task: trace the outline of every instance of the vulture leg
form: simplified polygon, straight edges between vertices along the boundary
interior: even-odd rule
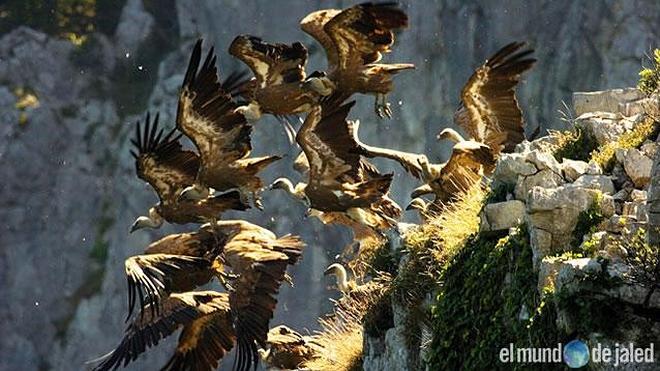
[[[386,94],[378,93],[377,92],[375,102],[375,112],[379,118],[387,118],[391,120],[392,116],[391,103],[387,102],[387,98]]]

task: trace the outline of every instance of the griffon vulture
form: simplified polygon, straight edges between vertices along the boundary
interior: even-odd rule
[[[511,43],[498,51],[474,72],[462,90],[460,107],[454,115],[455,123],[469,133],[472,139],[466,140],[453,129],[444,129],[436,138],[450,140],[455,143],[449,160],[443,164],[432,164],[426,156],[362,145],[370,156],[386,157],[397,161],[414,176],[422,179],[425,184],[415,190],[412,197],[433,193],[436,198],[433,204],[438,209],[442,203],[452,201],[454,195],[481,180],[483,175],[490,175],[494,169],[496,161],[501,151],[512,151],[516,145],[524,139],[523,117],[515,96],[515,88],[522,74],[533,66],[536,60],[529,57],[533,50],[520,50],[525,43]],[[411,208],[423,208],[423,204],[419,199]]]
[[[194,47],[179,96],[177,116],[177,128],[192,140],[200,153],[201,161],[194,184],[183,191],[181,195],[182,199],[201,199],[207,196],[210,188],[220,191],[238,189],[243,199],[251,198],[256,206],[261,208],[259,193],[263,185],[258,173],[267,166],[280,158],[279,156],[266,156],[254,158],[249,157],[252,148],[250,137],[252,127],[246,120],[244,115],[234,111],[238,106],[232,99],[231,94],[224,90],[218,79],[217,69],[215,65],[216,58],[211,48],[200,69],[202,40],[199,40]]]
[[[326,51],[328,63],[328,76],[335,86],[335,91],[340,97],[339,102],[349,98],[353,93],[376,94],[375,109],[378,116],[391,118],[391,108],[385,97],[393,90],[393,76],[402,70],[413,69],[414,64],[402,63],[392,64],[378,63],[382,57],[382,53],[390,52],[394,39],[393,31],[408,26],[408,16],[393,3],[363,3],[343,10],[331,9],[320,10],[311,13],[301,20],[300,28],[317,40]]]
[[[323,350],[318,344],[314,343],[314,338],[311,336],[304,336],[292,329],[284,325],[279,325],[269,330],[267,339],[268,349],[266,350],[260,349],[260,354],[262,361],[268,366],[280,370],[296,370],[300,369],[303,363],[317,357],[317,354]]]
[[[308,56],[307,50],[303,44],[296,42],[291,45],[283,44],[270,44],[257,37],[248,35],[240,35],[235,38],[230,46],[229,53],[244,62],[253,72],[255,77],[245,89],[244,96],[250,103],[240,107],[236,111],[243,113],[248,120],[255,121],[259,119],[263,113],[270,113],[281,119],[285,116],[305,112],[318,102],[320,98],[331,93],[334,86],[330,80],[322,73],[317,72],[306,77],[305,67]]]
[[[146,254],[127,265],[129,285],[129,308],[134,304],[136,295],[144,305],[140,317],[133,322],[148,325],[148,320],[167,315],[167,304],[174,291],[194,288],[219,275],[228,280],[228,300],[231,313],[231,330],[238,348],[236,363],[238,369],[247,370],[258,360],[258,347],[265,347],[269,325],[277,303],[276,297],[282,282],[287,279],[286,270],[288,266],[296,263],[300,256],[304,245],[298,237],[288,235],[279,238],[269,230],[241,220],[225,220],[202,226],[199,232],[169,236],[151,245]],[[111,359],[115,359],[106,369],[118,366],[125,359],[134,360],[144,349],[137,353],[131,351],[126,355],[121,355],[125,350],[120,346]],[[208,346],[214,346],[214,339],[208,339]],[[213,362],[217,365],[218,358],[212,358]],[[143,293],[147,293],[147,299],[143,298]],[[226,352],[231,348],[223,347]]]
[[[177,134],[173,130],[163,136],[163,130],[158,128],[158,113],[154,118],[152,122],[148,113],[143,130],[139,121],[136,125],[136,138],[131,140],[137,151],[130,150],[135,160],[137,176],[151,185],[159,196],[159,202],[149,210],[148,216],[141,216],[136,219],[131,228],[131,232],[143,228],[159,228],[164,221],[180,224],[193,223],[202,223],[219,218],[220,214],[229,209],[244,210],[250,207],[243,203],[238,192],[234,191],[215,196],[206,197],[199,200],[191,200],[179,199],[178,195],[184,188],[193,184],[200,165],[200,159],[194,152],[183,149],[179,141],[181,134]]]
[[[368,236],[380,236],[380,232],[395,226],[401,212],[400,207],[387,196],[392,178],[392,174],[380,174],[374,166],[362,158],[357,137],[358,123],[346,119],[349,111],[355,102],[351,102],[338,107],[314,107],[308,115],[296,138],[309,162],[308,183],[299,183],[295,186],[288,178],[279,178],[272,184],[271,188],[284,190],[301,200],[308,206],[310,214],[318,217],[325,223],[341,223],[352,227],[358,240]]]

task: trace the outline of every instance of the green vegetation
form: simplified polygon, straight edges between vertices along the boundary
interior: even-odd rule
[[[653,53],[652,63],[652,67],[648,68],[644,68],[639,72],[639,76],[638,87],[641,91],[648,95],[658,92],[660,89],[660,49],[655,49]]]
[[[438,215],[427,215],[427,221],[415,229],[410,231],[404,236],[407,256],[393,282],[393,294],[396,300],[407,303],[418,303],[429,293],[433,292],[440,284],[439,278],[447,265],[460,250],[469,236],[478,231],[480,222],[479,215],[487,192],[480,185],[476,185],[458,197],[457,201],[447,205]]]
[[[660,248],[652,246],[645,241],[645,229],[639,228],[626,242],[626,249],[627,251],[626,262],[632,267],[629,275],[629,280],[646,288],[649,289],[643,305],[648,306],[651,297],[656,290],[660,289]]]
[[[579,248],[583,241],[585,235],[590,235],[597,231],[597,227],[606,219],[602,212],[601,199],[597,198],[590,206],[589,208],[581,212],[578,216],[577,222],[572,234],[572,239],[571,246],[573,252],[583,253],[586,251],[580,251]]]
[[[99,31],[110,35],[114,34],[125,0],[9,0],[0,5],[0,34],[4,34],[19,26],[27,26],[41,31],[51,35],[56,35],[69,40],[78,46],[86,41],[88,35],[93,32]]]
[[[595,138],[591,132],[578,126],[573,130],[565,131],[561,132],[557,131],[552,131],[551,134],[555,141],[556,141],[554,155],[557,160],[561,162],[563,158],[573,159],[571,160],[589,161],[593,152],[598,148],[598,144]]]
[[[617,149],[622,149],[637,148],[643,144],[648,139],[654,136],[658,131],[658,125],[653,118],[647,117],[644,121],[638,124],[634,129],[623,134],[615,141],[607,143],[591,154],[591,159],[600,165],[605,172],[610,172],[614,165],[615,161],[615,154]]]
[[[532,254],[526,229],[522,226],[513,234],[500,239],[482,234],[473,236],[453,260],[443,274],[443,286],[432,309],[433,338],[429,361],[431,369],[438,370],[476,369],[511,369],[512,365],[500,364],[497,357],[499,349],[513,343],[519,346],[545,346],[566,340],[556,329],[554,302],[541,296],[536,288],[537,276],[532,267]],[[513,367],[525,368],[521,364]]]

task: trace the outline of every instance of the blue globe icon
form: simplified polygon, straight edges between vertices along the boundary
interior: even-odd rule
[[[587,346],[585,342],[576,339],[566,344],[563,349],[563,359],[569,368],[579,368],[584,366],[588,363],[589,359],[589,351]]]

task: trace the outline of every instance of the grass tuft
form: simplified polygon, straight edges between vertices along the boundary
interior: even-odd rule
[[[314,336],[314,342],[324,350],[318,353],[318,357],[306,362],[302,366],[303,369],[317,370],[322,371],[347,371],[360,370],[362,365],[363,343],[363,329],[360,318],[355,312],[338,309],[333,318],[323,318],[318,321],[322,329]]]
[[[574,130],[562,131],[549,131],[555,145],[554,156],[560,162],[565,158],[574,160],[587,161],[591,158],[592,152],[598,148],[598,144],[592,133],[578,126]]]
[[[660,91],[660,49],[655,49],[653,53],[652,64],[653,64],[651,68],[644,68],[639,72],[639,76],[638,87],[644,94],[650,95]]]
[[[649,139],[653,134],[657,132],[657,124],[653,118],[647,117],[632,130],[621,135],[617,141],[607,143],[592,153],[591,159],[600,165],[605,172],[610,172],[614,166],[615,160],[615,154],[617,149],[623,149],[636,148],[643,144],[645,140]]]

